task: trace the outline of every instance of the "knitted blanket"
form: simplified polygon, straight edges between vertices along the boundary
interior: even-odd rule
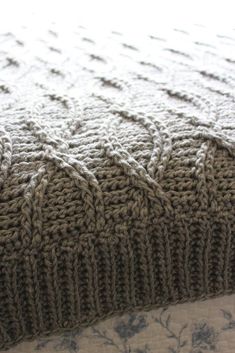
[[[99,319],[138,308],[145,309],[215,296],[235,291],[235,35],[215,35],[208,39],[206,30],[199,28],[194,32],[175,30],[163,38],[155,33],[134,39],[117,32],[99,34],[77,26],[75,31],[68,34],[53,28],[38,35],[25,28],[16,33],[5,33],[0,36],[0,305],[0,347],[4,349],[21,340],[90,324]]]

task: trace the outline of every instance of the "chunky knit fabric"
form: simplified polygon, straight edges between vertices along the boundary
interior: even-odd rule
[[[193,32],[174,30],[169,37],[160,37],[156,34],[134,39],[116,32],[98,35],[78,26],[69,36],[55,29],[33,36],[28,28],[15,33],[1,34],[0,119],[0,348],[6,348],[20,340],[88,324],[96,320],[124,311],[204,298],[235,291],[235,36],[216,35],[207,40],[205,29],[199,28]]]

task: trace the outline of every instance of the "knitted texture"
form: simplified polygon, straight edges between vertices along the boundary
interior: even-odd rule
[[[174,29],[166,38],[154,34],[133,38],[113,31],[100,35],[79,27],[68,35],[54,28],[34,36],[28,28],[15,33],[5,33],[0,36],[1,47],[0,60],[0,348],[6,348],[21,340],[89,324],[101,318],[125,311],[205,298],[235,291],[235,35],[213,35],[208,41],[206,29],[195,27],[193,33]]]

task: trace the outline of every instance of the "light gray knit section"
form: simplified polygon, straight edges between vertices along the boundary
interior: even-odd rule
[[[115,32],[98,35],[78,26],[68,37],[53,27],[35,38],[28,28],[16,33],[5,33],[0,36],[0,288],[0,348],[4,349],[19,341],[40,335],[83,326],[116,313],[193,300],[234,292],[235,288],[235,34],[214,36],[210,41],[204,39],[205,30],[198,27],[198,35],[175,29],[169,37],[159,37],[154,33],[142,38],[129,39],[123,34]]]

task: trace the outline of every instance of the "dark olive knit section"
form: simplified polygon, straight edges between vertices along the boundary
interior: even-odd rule
[[[7,33],[0,35],[0,230],[0,349],[5,349],[22,340],[86,325],[115,314],[138,309],[146,309],[181,302],[197,300],[235,292],[235,56],[235,34],[210,37],[203,27],[193,31],[173,31],[163,38],[154,33],[139,38],[113,32],[100,34],[79,27],[70,33],[54,27],[35,35],[29,29],[23,28],[16,33]]]

